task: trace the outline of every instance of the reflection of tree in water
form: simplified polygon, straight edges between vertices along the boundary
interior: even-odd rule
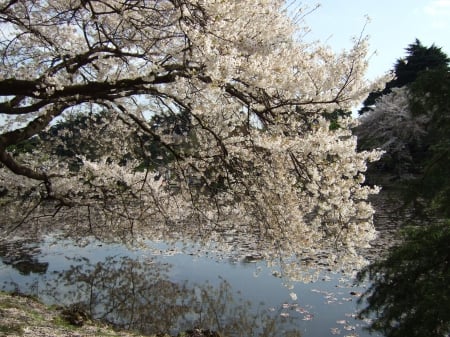
[[[55,286],[50,291],[57,301],[68,303],[75,303],[79,306],[83,306],[84,310],[93,318],[105,320],[127,329],[136,329],[144,331],[161,332],[165,331],[187,312],[188,305],[183,298],[188,298],[187,291],[183,285],[177,285],[165,280],[169,266],[161,263],[156,263],[152,260],[142,261],[135,260],[128,257],[107,257],[104,261],[93,264],[86,258],[72,258],[74,264],[69,269],[59,273]]]
[[[48,262],[40,262],[36,256],[36,255],[40,254],[39,244],[32,240],[16,240],[11,242],[0,242],[0,259],[5,265],[9,265],[13,268],[19,271],[20,275],[29,275],[30,273],[41,274],[45,274],[48,267]]]
[[[175,283],[168,280],[169,265],[149,259],[141,261],[126,257],[108,257],[105,261],[93,264],[86,259],[74,259],[75,264],[69,270],[59,273],[49,291],[57,302],[77,303],[78,309],[81,305],[88,315],[94,318],[108,321],[119,327],[149,333],[173,333],[198,327],[220,332],[224,336],[265,336],[282,335],[281,325],[292,323],[293,318],[271,314],[265,309],[252,309],[251,303],[236,297],[229,283],[222,279],[220,285],[216,287],[210,284],[190,286],[185,283]],[[284,336],[299,336],[298,331],[285,332]]]
[[[263,308],[263,303],[260,304],[260,309],[252,311],[252,303],[249,301],[244,301],[240,298],[237,298],[231,286],[226,280],[222,279],[218,287],[214,288],[213,286],[209,285],[198,287],[197,306],[195,310],[197,318],[195,324],[198,326],[205,326],[221,332],[226,336],[287,336],[291,337],[300,336],[299,331],[281,331],[283,323],[287,325],[295,319],[286,316],[270,315],[268,311]]]

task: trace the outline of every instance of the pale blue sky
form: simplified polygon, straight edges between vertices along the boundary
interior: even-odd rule
[[[349,48],[351,37],[359,35],[366,22],[366,15],[371,18],[365,29],[365,33],[370,36],[370,47],[371,53],[376,51],[376,55],[371,56],[367,77],[373,79],[392,69],[393,65],[398,58],[405,56],[405,48],[417,38],[425,45],[429,46],[434,43],[450,56],[450,0],[321,0],[315,1],[311,0],[297,1],[312,7],[316,3],[320,2],[322,6],[305,18],[312,31],[307,38],[316,40],[325,41],[335,49]]]

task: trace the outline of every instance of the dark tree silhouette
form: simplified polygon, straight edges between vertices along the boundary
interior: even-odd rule
[[[401,234],[401,244],[389,250],[386,256],[374,262],[359,273],[359,283],[369,279],[372,284],[362,297],[367,300],[367,306],[361,310],[360,317],[374,318],[370,330],[382,332],[386,337],[415,336],[447,336],[450,331],[450,313],[448,304],[450,276],[450,211],[448,206],[450,201],[450,72],[448,57],[435,47],[425,48],[417,40],[415,44],[408,47],[409,55],[404,62],[398,61],[396,69],[399,75],[397,81],[390,83],[404,86],[406,82],[409,87],[393,90],[392,94],[381,99],[375,109],[362,117],[362,126],[367,130],[377,128],[378,136],[382,133],[382,129],[376,125],[377,119],[367,119],[377,113],[390,117],[384,126],[395,131],[408,129],[407,118],[400,119],[395,116],[406,116],[411,120],[424,118],[423,135],[403,142],[404,148],[408,148],[413,176],[401,178],[395,183],[391,182],[385,185],[398,187],[403,191],[402,198],[406,205],[414,202],[414,222],[421,224],[413,226],[405,219],[404,224],[409,226]],[[407,89],[407,104],[394,94]],[[394,166],[405,165],[406,160],[396,157]],[[380,176],[388,176],[391,171],[384,169],[377,172]],[[385,101],[392,98],[391,105],[401,108],[388,110],[389,106]],[[381,146],[383,138],[378,137],[375,146]],[[394,140],[399,144],[403,140],[398,137]],[[393,124],[396,119],[401,122]]]
[[[395,76],[391,81],[387,82],[384,89],[372,92],[371,92],[363,103],[363,107],[360,109],[359,114],[362,114],[370,110],[378,98],[391,92],[393,88],[408,85],[416,80],[420,73],[427,70],[438,69],[447,66],[450,60],[440,47],[435,46],[434,44],[429,47],[424,46],[417,38],[414,43],[411,44],[406,48],[407,56],[397,60],[392,71]]]

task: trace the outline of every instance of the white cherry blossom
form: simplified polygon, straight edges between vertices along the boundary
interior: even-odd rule
[[[325,114],[337,108],[348,109],[357,104],[371,88],[365,79],[367,39],[358,39],[350,50],[335,54],[325,46],[300,40],[306,29],[292,19],[281,0],[204,1],[200,0],[163,1],[87,0],[25,0],[19,2],[0,0],[0,26],[10,32],[0,37],[0,114],[5,117],[0,136],[1,185],[8,194],[1,201],[6,213],[0,224],[3,233],[26,224],[36,229],[57,224],[69,233],[115,239],[143,237],[219,243],[225,251],[237,245],[229,237],[242,239],[269,260],[280,261],[287,276],[298,279],[310,266],[305,261],[325,260],[329,263],[351,265],[358,258],[357,249],[368,245],[375,235],[372,219],[373,211],[366,198],[378,189],[362,185],[367,162],[378,159],[379,152],[357,152],[355,138],[350,131],[353,121],[343,118],[338,121],[339,128],[331,128]],[[74,131],[65,129],[51,139],[44,139],[30,152],[19,152],[15,146],[45,132],[61,118],[76,122]],[[152,125],[155,116],[187,125],[183,133]],[[147,160],[160,161],[168,156],[165,165],[141,166]],[[56,155],[55,149],[78,153],[70,158]],[[95,145],[99,154],[90,156],[87,144]],[[69,138],[78,145],[71,149],[62,141]]]

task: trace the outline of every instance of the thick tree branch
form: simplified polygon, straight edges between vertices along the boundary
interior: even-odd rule
[[[131,78],[108,82],[90,82],[71,85],[67,85],[60,90],[54,90],[50,93],[46,92],[53,87],[44,83],[42,79],[30,80],[22,80],[14,78],[8,78],[0,81],[0,96],[22,96],[38,98],[41,97],[47,99],[55,99],[77,95],[84,96],[89,96],[93,98],[100,97],[122,91],[130,91],[140,89],[147,85],[155,85],[173,83],[179,77],[189,78],[195,76],[193,74],[200,70],[199,67],[187,66],[180,64],[173,64],[171,65],[164,65],[164,73],[150,73],[143,77]]]
[[[0,135],[0,148],[5,148],[11,145],[16,144],[29,138],[38,133],[46,128],[53,119],[63,113],[63,112],[67,107],[71,106],[70,102],[67,102],[63,104],[54,104],[47,107],[47,112],[36,118],[27,124],[25,127],[4,133]]]
[[[38,111],[43,107],[47,105],[52,103],[51,101],[47,100],[40,100],[33,104],[25,106],[14,105],[13,100],[8,101],[3,103],[0,103],[0,109],[1,113],[8,115],[24,115]]]
[[[21,96],[32,96],[32,93],[37,90],[37,85],[40,83],[35,80],[23,80],[15,78],[7,78],[0,81],[0,96],[8,96],[12,95]]]
[[[19,175],[28,177],[32,179],[43,181],[48,181],[48,177],[45,173],[34,170],[26,166],[20,164],[15,161],[12,157],[6,150],[4,147],[0,147],[0,161],[9,169],[14,173]]]

